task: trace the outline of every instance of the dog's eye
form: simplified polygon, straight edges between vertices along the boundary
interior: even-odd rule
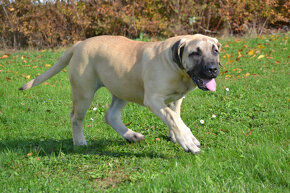
[[[201,56],[202,54],[202,52],[200,48],[198,46],[197,50],[189,54],[189,56]]]
[[[200,56],[202,54],[199,52],[193,52],[188,55],[190,56]]]
[[[190,53],[189,56],[201,56],[202,55],[201,51],[198,50],[198,51]]]

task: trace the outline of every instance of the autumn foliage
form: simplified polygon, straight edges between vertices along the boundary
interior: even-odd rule
[[[82,0],[78,1],[70,0],[41,1],[37,0],[0,0],[0,47],[5,48],[10,47],[19,48],[28,46],[41,48],[48,47],[53,47],[71,44],[76,41],[98,35],[108,34],[119,35],[123,35],[133,38],[137,38],[141,34],[145,34],[151,37],[168,37],[181,34],[192,34],[196,33],[211,34],[243,34],[247,33],[258,34],[266,33],[268,28],[280,28],[288,24],[288,20],[290,4],[289,1],[277,0],[165,0]]]

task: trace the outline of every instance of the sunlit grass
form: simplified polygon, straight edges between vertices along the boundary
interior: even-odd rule
[[[146,141],[135,144],[129,144],[104,122],[104,115],[109,106],[111,97],[105,88],[99,90],[87,114],[85,124],[85,134],[89,143],[87,147],[73,148],[69,117],[71,108],[70,87],[66,70],[39,86],[24,92],[17,91],[22,84],[48,69],[50,65],[54,64],[63,52],[58,50],[28,51],[9,53],[3,52],[0,62],[0,192],[93,192],[98,191],[135,192],[289,192],[289,186],[289,46],[287,34],[260,37],[255,39],[237,38],[221,40],[223,47],[221,58],[224,67],[217,81],[217,92],[213,93],[196,90],[187,95],[182,106],[182,118],[202,144],[202,152],[198,156],[187,153],[178,145],[171,143],[167,137],[169,131],[164,124],[146,108],[133,104],[128,104],[123,113],[123,121],[131,128],[145,135]],[[9,57],[3,57],[5,53]]]

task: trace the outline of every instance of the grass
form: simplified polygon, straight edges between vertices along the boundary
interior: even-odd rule
[[[123,112],[123,120],[132,129],[145,135],[145,142],[129,144],[104,122],[104,115],[109,106],[111,97],[105,89],[99,90],[86,116],[84,133],[89,143],[87,147],[73,147],[69,116],[71,105],[70,90],[67,69],[45,83],[23,93],[17,90],[23,84],[55,63],[64,50],[22,51],[0,56],[0,192],[145,192],[289,192],[289,74],[289,33],[251,39],[243,38],[222,39],[223,48],[221,59],[224,66],[218,79],[217,92],[213,93],[196,90],[188,94],[182,106],[182,118],[202,144],[202,153],[198,155],[187,154],[179,145],[171,143],[168,138],[168,130],[164,124],[146,108],[130,103]],[[200,119],[206,122],[200,125]]]

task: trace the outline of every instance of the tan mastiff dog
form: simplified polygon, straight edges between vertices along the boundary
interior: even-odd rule
[[[180,116],[180,107],[183,99],[187,92],[197,87],[203,90],[216,91],[216,84],[215,79],[219,72],[219,53],[220,45],[217,39],[202,35],[196,34],[170,38],[164,41],[147,43],[139,41],[135,41],[119,36],[98,36],[75,44],[68,51],[64,53],[56,64],[35,79],[22,86],[19,90],[25,90],[42,83],[62,70],[65,66],[69,65],[69,76],[71,84],[73,106],[70,116],[73,135],[73,141],[74,145],[86,145],[87,143],[83,133],[83,120],[97,90],[104,86],[112,93],[112,103],[105,117],[107,123],[127,141],[133,142],[144,140],[144,136],[127,128],[122,122],[121,117],[121,110],[128,102],[132,102],[146,106],[168,126],[169,130],[169,135],[174,143],[177,142],[182,146],[184,150],[194,153],[200,153],[200,143],[193,135],[190,129],[185,125]]]

